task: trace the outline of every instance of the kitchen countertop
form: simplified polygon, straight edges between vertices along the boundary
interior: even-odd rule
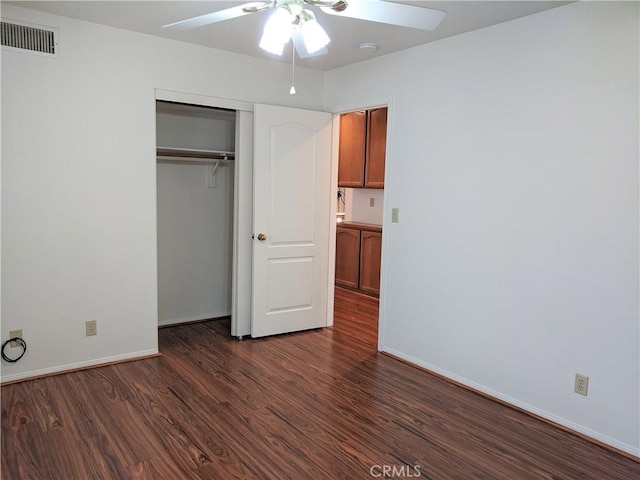
[[[337,223],[337,228],[347,228],[361,230],[377,232],[382,232],[382,225],[364,223],[347,221]]]

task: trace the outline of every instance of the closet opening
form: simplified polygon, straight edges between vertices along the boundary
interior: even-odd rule
[[[158,317],[159,327],[209,320],[224,320],[230,322],[232,310],[234,199],[234,180],[236,133],[236,111],[218,108],[163,101],[156,101],[157,190]]]

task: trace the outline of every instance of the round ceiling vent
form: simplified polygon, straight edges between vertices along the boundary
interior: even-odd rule
[[[377,51],[379,47],[378,46],[377,44],[370,42],[364,42],[359,45],[359,48],[363,51],[368,53],[372,53]]]

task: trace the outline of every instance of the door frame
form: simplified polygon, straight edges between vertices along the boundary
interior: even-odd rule
[[[378,351],[383,351],[385,328],[386,284],[387,247],[388,237],[384,232],[389,231],[391,211],[390,201],[390,190],[387,183],[391,177],[391,165],[393,157],[392,147],[393,129],[393,97],[383,97],[352,103],[339,105],[328,111],[334,115],[333,120],[332,179],[332,185],[335,192],[338,188],[338,159],[340,114],[361,110],[387,106],[387,126],[385,172],[385,184],[383,197],[382,240],[382,247],[380,271],[380,283],[378,329]],[[328,326],[333,324],[335,293],[335,281],[336,231],[337,226],[335,220],[332,223],[330,235],[329,258],[330,264],[329,268],[328,301]],[[336,201],[332,201],[332,218],[335,219],[337,211]]]
[[[155,100],[226,109],[236,110],[236,151],[234,167],[233,236],[231,324],[231,335],[240,338],[250,334],[251,318],[251,261],[252,251],[251,236],[253,216],[253,114],[254,104],[248,102],[196,94],[159,89],[155,89]],[[155,223],[157,234],[157,215]],[[156,269],[156,286],[157,284],[157,267]]]

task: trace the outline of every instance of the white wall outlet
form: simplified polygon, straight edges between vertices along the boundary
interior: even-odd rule
[[[19,330],[13,330],[9,332],[9,337],[12,338],[23,338],[23,334],[21,329],[17,329]],[[10,348],[20,347],[19,343],[15,341],[13,341],[9,343]]]
[[[369,205],[370,207],[374,207],[375,203],[375,198],[371,197],[369,200]]]
[[[95,320],[85,321],[86,332],[86,336],[92,336],[97,335],[97,321]]]
[[[588,392],[588,384],[589,378],[588,376],[576,373],[575,377],[574,386],[574,392],[582,395],[587,396]]]
[[[399,208],[392,208],[391,217],[392,224],[393,223],[399,223]]]

